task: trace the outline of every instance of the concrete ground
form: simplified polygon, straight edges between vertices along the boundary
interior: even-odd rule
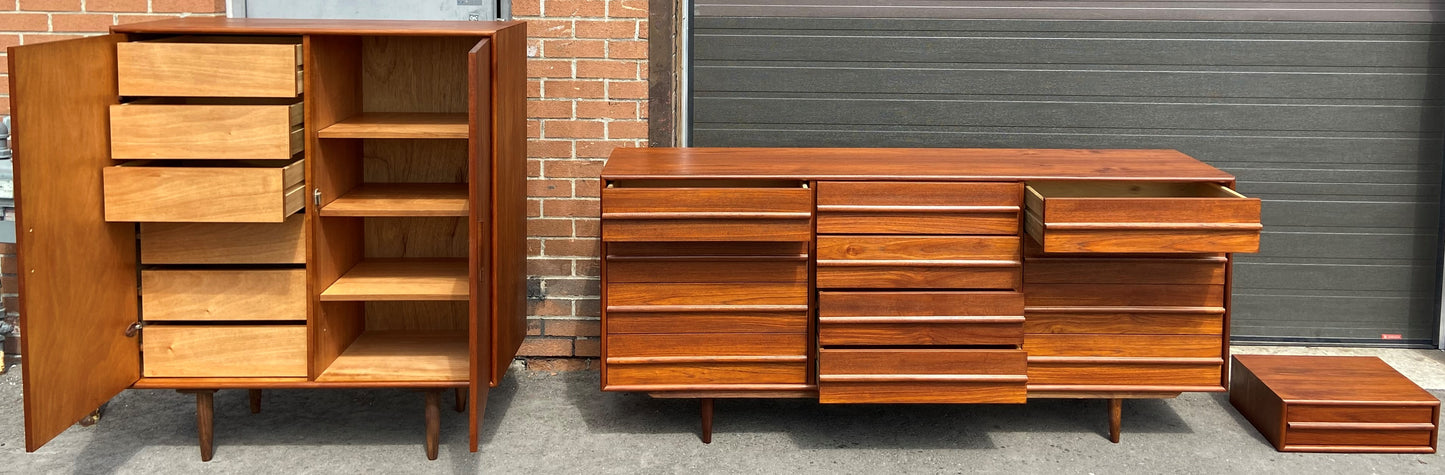
[[[20,372],[15,366],[0,378],[0,473],[356,473],[961,473],[1445,473],[1445,455],[1277,453],[1229,404],[1224,394],[1187,394],[1172,400],[1137,400],[1124,403],[1123,443],[1111,445],[1106,438],[1106,403],[1095,400],[1035,400],[1023,405],[821,405],[809,400],[719,400],[712,445],[699,443],[696,401],[599,392],[597,372],[553,374],[515,370],[491,394],[480,453],[468,452],[465,418],[444,408],[440,459],[427,462],[423,450],[422,397],[406,390],[267,390],[262,414],[250,415],[245,390],[222,391],[216,395],[215,459],[202,464],[195,444],[194,397],[161,390],[128,390],[110,402],[101,423],[90,427],[75,426],[35,453],[24,453]],[[1240,347],[1237,352],[1377,353],[1439,397],[1445,397],[1445,353],[1431,350],[1319,350]]]

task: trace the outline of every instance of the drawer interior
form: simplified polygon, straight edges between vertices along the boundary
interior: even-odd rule
[[[1215,183],[1097,182],[1031,182],[1026,186],[1030,195],[1039,200],[1047,198],[1237,198],[1244,199],[1244,196],[1233,190]]]

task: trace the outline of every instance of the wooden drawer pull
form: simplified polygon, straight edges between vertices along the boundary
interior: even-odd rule
[[[837,383],[877,383],[900,382],[967,382],[990,383],[1027,383],[1027,375],[969,375],[947,374],[828,374],[818,376],[820,382]]]
[[[807,219],[811,217],[811,213],[803,212],[738,212],[722,211],[720,212],[618,212],[602,213],[601,218],[606,219],[657,220],[674,219],[778,219],[782,220],[801,219]]]
[[[606,311],[617,313],[682,313],[721,312],[737,313],[750,312],[807,312],[808,305],[620,305],[618,306],[608,306]]]
[[[918,206],[896,205],[817,205],[819,211],[867,213],[871,212],[882,213],[1012,213],[1021,211],[1021,206]]]
[[[1434,431],[1436,427],[1434,423],[1379,423],[1357,422],[1288,422],[1288,429],[1315,430],[1384,431]]]
[[[640,357],[610,357],[606,360],[608,364],[667,364],[690,363],[790,363],[807,362],[807,357],[803,355],[750,355],[746,356],[694,356]]]
[[[1026,318],[1022,316],[849,316],[845,317],[818,317],[818,322],[824,324],[970,324],[1023,323]]]
[[[1078,356],[1028,356],[1028,364],[1045,363],[1078,364],[1166,364],[1189,365],[1223,365],[1223,359],[1210,357],[1100,357]]]
[[[1222,307],[1195,307],[1173,306],[1041,306],[1037,307],[1025,307],[1025,313],[1060,313],[1071,314],[1075,313],[1098,314],[1133,313],[1170,314],[1223,314],[1226,310]]]
[[[1022,262],[1015,260],[924,260],[903,259],[887,260],[821,259],[817,261],[817,265],[823,267],[862,267],[885,266],[934,267],[1013,267],[1020,266]]]

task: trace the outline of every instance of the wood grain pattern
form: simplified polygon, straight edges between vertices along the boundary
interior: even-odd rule
[[[1020,345],[1025,341],[1022,329],[1023,317],[1002,318],[986,317],[897,317],[886,319],[871,317],[835,317],[818,319],[818,344],[824,346],[844,346],[848,345],[869,346],[893,345],[898,346],[921,345]]]
[[[603,240],[614,241],[805,241],[811,236],[810,224],[812,195],[810,190],[799,188],[607,188],[602,191]]]
[[[1180,387],[1176,391],[1197,391],[1201,387],[1219,388],[1222,369],[1222,363],[1177,364],[1149,362],[1147,358],[1140,358],[1135,362],[1123,361],[1101,358],[1095,361],[1086,359],[1070,362],[1043,362],[1030,358],[1028,365],[1029,383],[1043,385],[1097,385],[1169,387]]]
[[[641,364],[630,364],[608,363],[605,390],[613,386],[640,385],[667,385],[682,391],[689,387],[714,389],[718,385],[779,384],[803,384],[806,380],[806,360],[780,362],[710,362],[698,361],[660,362]]]
[[[468,215],[467,185],[463,184],[440,183],[424,184],[367,183],[353,189],[319,209],[322,217],[459,217]]]
[[[1287,420],[1293,422],[1334,422],[1399,423],[1415,423],[1432,420],[1434,406],[1427,405],[1417,406],[1393,405],[1313,405],[1303,403],[1299,404],[1290,404],[1287,408]]]
[[[358,236],[362,241],[365,259],[388,258],[464,258],[468,256],[469,227],[466,218],[452,217],[417,217],[413,218],[383,217],[360,218],[362,234]],[[331,220],[344,218],[325,218]]]
[[[141,223],[140,228],[140,259],[142,264],[302,264],[306,262],[305,215],[298,214],[289,217],[282,223]]]
[[[124,336],[127,327],[138,320],[133,224],[106,223],[103,219],[102,183],[95,169],[113,164],[106,135],[109,105],[116,103],[114,45],[125,38],[119,34],[8,48],[10,105],[17,223],[19,325],[23,334],[21,345],[26,450],[33,452],[138,379],[140,371],[139,341]]]
[[[1022,403],[1025,399],[1025,353],[1017,350],[964,350],[942,349],[914,350],[854,349],[825,349],[819,349],[819,401],[824,403]]]
[[[1023,382],[1002,383],[994,382],[960,382],[940,381],[936,382],[864,382],[832,382],[820,383],[819,402],[824,404],[853,403],[875,404],[884,403],[892,404],[907,403],[934,404],[969,404],[992,403],[1020,404],[1026,402],[1026,388]]]
[[[1029,284],[1050,283],[1079,283],[1176,284],[1223,284],[1227,259],[1221,256],[1216,258],[1182,259],[1160,258],[1040,258],[1026,257],[1027,265],[1023,267],[1024,281]]]
[[[260,44],[173,42],[154,41],[124,42],[116,44],[118,87],[121,96],[255,97],[295,97],[302,92],[302,49],[297,36],[292,44]]]
[[[812,197],[810,190],[799,187],[783,188],[733,188],[668,187],[664,188],[607,188],[602,191],[602,212],[606,215],[656,214],[663,215],[672,213],[685,214],[715,213],[718,217],[741,216],[756,213],[770,213],[805,214],[811,213]]]
[[[468,139],[467,114],[457,113],[420,113],[400,112],[356,114],[317,131],[318,138],[328,139]]]
[[[817,202],[820,210],[832,206],[870,207],[991,206],[1021,206],[1024,187],[1019,183],[964,183],[942,182],[842,182],[824,181],[817,184]]]
[[[306,349],[306,327],[302,325],[234,325],[222,326],[200,325],[175,326],[156,325],[145,328],[142,348],[144,377],[271,377],[304,376],[307,370]]]
[[[649,219],[643,220],[605,218],[602,222],[602,238],[607,241],[630,242],[675,241],[758,241],[805,242],[811,238],[812,227],[807,216],[798,216],[791,219],[771,219],[765,220],[743,219]]]
[[[345,388],[366,389],[389,388],[411,389],[430,388],[454,388],[465,387],[465,382],[439,381],[435,382],[403,381],[362,381],[318,382],[308,377],[252,378],[185,378],[151,377],[141,378],[132,385],[131,389],[322,389],[338,389]]]
[[[1017,237],[967,236],[909,236],[889,237],[867,236],[818,236],[817,241],[817,287],[822,288],[936,288],[1015,289],[1021,285],[1019,243]]]
[[[800,333],[694,333],[672,334],[619,334],[609,337],[608,358],[631,357],[713,356],[784,355],[805,355],[807,348],[807,334]]]
[[[666,283],[778,282],[806,282],[808,268],[806,257],[785,260],[770,256],[677,256],[673,255],[648,258],[608,258],[607,279],[613,282]]]
[[[974,212],[961,211],[942,213],[913,213],[898,211],[884,213],[849,211],[820,211],[817,216],[818,234],[959,234],[1012,235],[1017,234],[1020,214],[1016,211],[996,211]]]
[[[806,283],[685,283],[663,284],[614,283],[608,288],[608,303],[610,308],[629,306],[805,306],[808,302]]]
[[[1024,288],[1026,307],[1115,306],[1151,306],[1206,307],[1223,308],[1224,289],[1222,285],[1143,285],[1121,284],[1031,284]]]
[[[394,330],[417,331],[439,331],[462,332],[469,327],[468,302],[464,301],[368,301],[364,303],[365,328],[370,331],[387,331]]]
[[[286,163],[260,162],[227,166],[157,166],[129,165],[103,168],[105,220],[115,222],[267,222],[280,223],[305,205],[303,159]]]
[[[359,263],[320,293],[321,301],[430,300],[466,300],[469,294],[468,278],[466,261],[461,259],[369,259]]]
[[[859,288],[902,289],[1016,289],[1022,285],[1019,267],[981,267],[959,266],[940,267],[922,266],[902,266],[898,265],[849,267],[825,266],[820,263],[816,272],[816,280],[818,288],[854,289]]]
[[[732,312],[717,310],[713,311],[627,312],[609,311],[606,326],[609,342],[615,335],[637,333],[641,334],[658,333],[805,333],[808,328],[808,316],[805,308],[799,311],[789,312],[743,311]]]
[[[1138,312],[1115,312],[1107,311],[1095,313],[1073,312],[1028,312],[1024,332],[1034,334],[1057,333],[1061,334],[1082,333],[1121,335],[1177,334],[1200,335],[1221,335],[1223,331],[1223,312],[1181,313],[1152,313],[1145,309]]]
[[[1218,357],[1221,353],[1221,338],[1217,335],[1120,335],[1094,334],[1026,334],[1024,338],[1023,348],[1031,356],[1088,356],[1111,357]]]
[[[820,317],[895,316],[1023,316],[1023,294],[1018,292],[962,292],[928,291],[850,292],[823,291],[818,293],[818,313]]]
[[[1040,240],[1046,252],[1258,252],[1260,200],[1248,198],[1218,184],[1202,183],[1041,183],[1032,183],[1026,190],[1026,230],[1036,239]]]
[[[470,364],[467,337],[463,332],[379,331],[366,331],[350,344],[317,378],[318,382],[371,381],[437,381],[460,382],[468,381]]]
[[[110,109],[111,151],[116,159],[289,159],[304,149],[304,136],[300,129],[303,119],[303,106],[300,102],[287,105],[209,105],[191,104],[177,105],[132,103],[113,105]]]
[[[1240,362],[1240,367],[1248,370],[1267,385],[1286,402],[1337,401],[1419,402],[1434,405],[1440,401],[1407,379],[1377,357],[1342,357],[1267,355],[1240,355],[1234,358]],[[1319,384],[1326,381],[1347,382],[1352,384]]]
[[[141,270],[141,293],[142,319],[147,321],[290,320],[304,321],[306,317],[306,277],[304,268],[281,270]]]
[[[818,236],[816,256],[820,261],[997,261],[999,265],[1019,265],[1021,260],[1020,242],[1017,236],[849,236]],[[929,262],[921,262],[916,265],[927,266]],[[938,265],[949,265],[943,262]]]
[[[527,133],[526,108],[528,75],[526,69],[528,37],[526,22],[514,22],[498,29],[492,37],[490,61],[483,61],[484,44],[479,43],[475,50],[472,87],[474,125],[478,137],[471,148],[473,154],[493,156],[488,180],[482,180],[483,167],[476,167],[471,174],[476,183],[490,183],[492,211],[486,229],[490,232],[491,260],[489,264],[494,271],[489,277],[490,329],[477,328],[477,332],[490,331],[491,366],[489,384],[494,387],[499,385],[525,337],[527,313],[525,300],[527,240],[526,219]],[[477,428],[483,407],[473,404],[472,450],[476,450],[479,437]],[[483,84],[481,70],[487,67],[492,75]],[[484,381],[479,377],[475,380],[473,394]],[[490,130],[490,140],[481,139],[485,130]],[[489,88],[491,92],[490,99],[484,94]]]
[[[409,21],[387,20],[335,20],[293,19],[237,18],[192,16],[112,26],[112,31],[119,33],[154,34],[216,34],[239,35],[307,35],[313,36],[352,35],[437,36],[462,35],[484,36],[499,33],[506,28],[513,28],[523,22],[495,21],[439,21],[421,20]]]

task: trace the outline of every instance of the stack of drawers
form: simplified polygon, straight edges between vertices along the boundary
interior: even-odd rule
[[[808,263],[812,224],[812,192],[800,182],[772,183],[668,183],[628,182],[633,187],[603,189],[604,322],[608,336],[604,349],[603,389],[660,391],[681,390],[799,390],[809,381]]]
[[[143,375],[147,377],[307,377],[307,279],[305,267],[305,216],[297,213],[304,207],[303,110],[301,99],[301,47],[299,38],[247,38],[249,45],[224,38],[183,37],[117,44],[118,93],[130,101],[110,107],[112,158],[128,161],[103,169],[105,219],[112,222],[140,222],[140,239]]]
[[[1026,397],[1026,355],[1019,347],[1023,342],[1023,307],[1019,229],[1023,185],[1015,183],[873,182],[818,182],[817,190],[818,386],[820,403],[1023,403]]]

